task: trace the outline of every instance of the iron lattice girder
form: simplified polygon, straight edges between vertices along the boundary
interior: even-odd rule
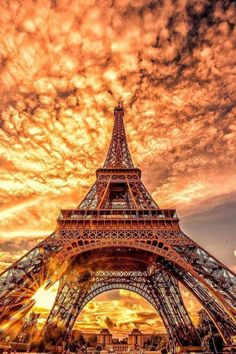
[[[130,153],[128,147],[125,131],[124,123],[123,118],[124,114],[124,110],[122,106],[118,106],[114,111],[114,123],[111,142],[109,148],[106,159],[104,164],[104,168],[115,168],[119,167],[124,168],[132,168],[134,167]]]
[[[80,204],[78,209],[158,209],[157,205],[145,187],[141,180],[141,172],[139,168],[134,168],[128,147],[123,120],[124,111],[122,107],[117,107],[114,112],[114,125],[111,142],[103,168],[96,171],[96,181],[88,193]]]
[[[179,345],[184,346],[192,344],[199,345],[200,341],[197,333],[189,317],[181,297],[177,282],[167,274],[160,270],[157,274],[149,274],[149,272],[133,271],[98,271],[90,278],[88,282],[82,284],[77,281],[77,271],[75,271],[74,282],[70,277],[69,279],[65,276],[61,282],[56,300],[45,327],[45,332],[48,324],[55,321],[65,328],[65,332],[70,332],[73,327],[77,317],[86,304],[94,297],[106,291],[114,289],[125,289],[136,292],[148,300],[160,314],[163,321],[170,336],[177,339]],[[165,293],[165,298],[162,297]]]
[[[132,174],[130,169],[108,169],[106,170],[102,169],[98,169],[96,175],[97,173],[97,178],[95,183],[87,194],[84,199],[79,206],[79,209],[109,209],[111,210],[115,208],[114,201],[112,198],[112,188],[118,186],[122,189],[123,187],[123,194],[126,199],[126,204],[124,198],[124,204],[122,204],[122,209],[159,209],[159,208],[145,187],[141,180],[141,173],[139,169],[133,169]]]
[[[174,248],[184,259],[189,262],[198,273],[202,276],[216,289],[222,293],[225,298],[232,306],[236,306],[236,277],[227,268],[208,253],[196,244],[191,244],[193,245],[183,247],[183,245],[179,245]]]
[[[73,210],[62,210],[54,233],[0,275],[0,329],[2,324],[10,328],[12,323],[26,314],[33,304],[31,297],[40,286],[60,280],[60,286],[55,304],[50,316],[50,320],[57,317],[63,307],[59,304],[63,303],[65,316],[70,315],[70,321],[74,321],[77,312],[76,303],[80,312],[83,302],[92,295],[91,284],[102,291],[105,287],[120,286],[119,282],[97,279],[91,283],[91,279],[72,288],[67,287],[62,280],[69,278],[72,265],[77,261],[82,266],[83,255],[90,253],[91,257],[99,252],[105,252],[105,258],[110,257],[109,271],[117,271],[117,260],[120,256],[119,269],[123,266],[123,270],[134,271],[135,267],[144,273],[149,268],[155,270],[144,282],[139,278],[137,289],[145,288],[143,295],[148,296],[150,301],[159,301],[157,306],[168,329],[177,340],[182,343],[184,330],[178,325],[178,331],[172,330],[176,324],[187,325],[187,335],[190,336],[189,318],[183,306],[181,297],[174,277],[187,286],[207,310],[226,343],[231,344],[231,338],[235,333],[235,293],[236,279],[233,273],[188,237],[181,231],[175,210],[164,210],[159,208],[146,189],[141,180],[141,171],[134,167],[128,148],[123,119],[124,109],[120,106],[114,110],[114,126],[112,139],[104,167],[97,170],[95,183],[77,209]],[[162,269],[162,288],[156,269]],[[137,260],[139,256],[145,260],[142,265]],[[123,277],[123,286],[130,286]],[[98,266],[93,262],[93,270]]]
[[[224,307],[208,290],[202,283],[195,278],[186,270],[179,267],[175,267],[172,263],[163,259],[159,259],[159,266],[163,265],[167,271],[171,274],[183,284],[187,287],[190,292],[195,296],[206,310],[217,328],[224,339],[226,343],[230,343],[232,336],[234,336],[236,332],[236,323],[234,319],[226,312]]]
[[[30,299],[37,290],[50,276],[50,261],[52,257],[57,252],[58,247],[52,244],[42,242],[30,251],[18,261],[16,262],[0,275],[0,323],[6,325],[7,328],[20,318],[25,314],[25,311],[29,311],[35,302]],[[50,240],[52,236],[48,236],[48,241]],[[17,312],[19,315],[14,317]]]
[[[61,235],[56,234],[43,242],[41,246],[41,252],[36,247],[37,254],[41,254],[44,256],[42,249],[47,250],[54,254],[55,250],[60,250],[59,254],[62,252],[62,248],[63,243],[68,246],[73,244],[73,240],[83,240],[85,243],[80,246],[82,252],[85,251],[86,240],[88,245],[90,241],[92,245],[95,243],[96,239],[105,241],[114,241],[109,245],[116,248],[119,247],[118,237],[128,239],[129,241],[133,239],[134,243],[138,240],[141,241],[147,245],[146,250],[150,252],[150,247],[156,246],[160,245],[161,254],[164,260],[166,250],[164,249],[166,241],[167,245],[172,242],[174,238],[183,238],[183,233],[181,236],[180,231],[166,230],[156,231],[155,237],[151,237],[154,233],[150,230],[83,230],[83,236],[81,239],[81,233],[76,234],[75,230],[65,230],[61,230]],[[230,322],[230,331],[227,327],[228,317],[224,310],[218,311],[217,318],[212,312],[216,311],[218,305],[216,301],[205,302],[207,291],[205,290],[201,299],[205,307],[207,308],[215,322],[220,323],[220,327],[223,328],[223,334],[229,341],[229,332],[233,335],[235,328]],[[37,271],[42,268],[37,268],[36,264],[32,264],[32,258],[30,264],[30,266],[34,274],[39,278],[39,272],[37,276]],[[17,273],[22,265],[21,261],[19,269],[15,266],[8,271],[12,273],[15,268]],[[29,253],[25,260],[25,266],[30,258]],[[194,294],[198,296],[196,286],[194,286]],[[178,269],[172,267],[171,273],[177,276],[173,269]],[[66,243],[54,242],[58,240],[62,241],[63,238]],[[181,278],[183,282],[188,284],[185,278]],[[153,244],[151,242],[159,240],[160,242]],[[190,278],[193,283],[194,278],[190,275]],[[20,300],[15,297],[16,303]],[[110,234],[114,232],[114,237]],[[162,241],[160,241],[160,234],[162,238]],[[69,235],[71,231],[73,235]],[[186,242],[186,246],[190,243]],[[201,286],[203,288],[202,284],[198,282]],[[19,278],[16,277],[19,283]],[[133,237],[131,236],[134,231]],[[20,290],[20,283],[19,288]]]

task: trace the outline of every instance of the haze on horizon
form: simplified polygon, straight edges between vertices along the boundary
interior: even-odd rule
[[[125,120],[129,146],[134,162],[143,172],[143,181],[161,208],[176,207],[183,231],[235,271],[236,181],[236,119],[236,65],[236,5],[234,1],[181,0],[147,1],[106,1],[48,0],[12,0],[0,2],[0,101],[1,113],[0,136],[0,270],[4,269],[54,230],[60,208],[75,208],[94,181],[96,168],[102,165],[110,139],[113,122],[112,112],[118,101],[122,99],[125,109]],[[102,326],[109,315],[108,302],[116,301],[117,308],[127,307],[133,294],[120,291],[103,294],[101,300],[93,300],[84,311],[80,325],[85,326],[91,322],[96,329]],[[142,298],[136,297],[135,308],[129,310],[137,313],[137,319],[130,317],[126,328],[138,326],[146,331],[160,326],[160,322]],[[113,326],[125,328],[120,312],[114,311]],[[198,306],[192,298],[186,300],[194,317]],[[144,319],[141,314],[150,312],[150,319]]]

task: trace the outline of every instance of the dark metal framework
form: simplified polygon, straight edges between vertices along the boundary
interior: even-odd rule
[[[160,314],[169,335],[182,347],[190,345],[200,345],[200,340],[184,305],[179,287],[179,282],[187,287],[203,305],[224,339],[225,344],[230,345],[236,332],[235,313],[235,300],[236,278],[232,271],[217,260],[182,232],[179,225],[179,220],[174,209],[160,209],[147,191],[141,180],[141,170],[134,167],[128,148],[123,119],[124,113],[123,107],[120,105],[114,109],[114,125],[111,142],[104,166],[96,171],[96,181],[77,209],[61,211],[55,232],[2,273],[0,279],[0,328],[9,334],[17,321],[28,312],[34,303],[32,296],[38,288],[44,284],[49,286],[59,279],[60,284],[56,299],[45,326],[55,322],[65,329],[65,334],[72,330],[75,320],[84,306],[95,296],[105,291],[116,288],[122,288],[134,291],[146,298]]]

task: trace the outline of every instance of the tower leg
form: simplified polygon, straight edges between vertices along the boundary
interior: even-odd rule
[[[85,278],[85,281],[81,281],[81,277],[78,277],[78,275],[73,274],[69,276],[64,275],[60,281],[60,282],[56,298],[53,307],[50,312],[43,330],[43,335],[50,343],[50,339],[51,341],[49,330],[51,326],[53,327],[55,326],[60,329],[60,338],[57,340],[63,340],[67,334],[69,334],[71,331],[78,315],[78,308],[83,300],[87,296],[88,290],[91,286],[91,280],[86,278],[90,278],[90,276],[86,277]],[[52,337],[55,337],[54,332]]]
[[[47,239],[47,243],[44,241],[30,251],[18,261],[16,262],[1,274],[0,281],[0,322],[1,324],[0,329],[6,334],[14,324],[20,321],[21,318],[24,317],[34,304],[34,300],[31,299],[35,292],[44,284],[46,280],[49,280],[53,270],[52,258],[57,253],[57,246],[50,244],[49,238],[53,238],[53,235]]]
[[[222,305],[208,290],[201,282],[196,279],[188,272],[175,266],[169,262],[162,261],[162,264],[165,264],[166,269],[172,274],[189,289],[191,293],[193,293],[206,310],[211,318],[222,337],[225,343],[229,345],[232,344],[232,338],[236,332],[236,324],[233,318],[227,313]]]
[[[150,287],[153,295],[153,297],[157,297],[160,303],[160,313],[162,313],[162,318],[167,322],[166,325],[171,333],[172,338],[174,338],[181,347],[186,346],[193,345],[197,346],[200,345],[200,339],[196,330],[190,318],[183,302],[182,296],[179,289],[178,282],[171,276],[169,274],[159,270],[158,272],[154,274],[148,279],[150,283]]]
[[[192,243],[188,245],[180,245],[172,247],[181,255],[181,257],[185,260],[192,265],[194,270],[198,272],[211,286],[221,294],[222,294],[226,302],[228,302],[232,307],[236,308],[236,278],[234,274],[225,266],[208,253],[208,252],[189,239]]]

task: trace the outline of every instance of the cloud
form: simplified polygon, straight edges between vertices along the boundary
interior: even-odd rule
[[[121,337],[127,334],[127,330],[130,331],[134,328],[138,327],[145,333],[153,333],[157,331],[165,331],[164,327],[159,315],[147,301],[141,296],[126,290],[113,290],[99,295],[86,305],[77,319],[75,327],[88,331],[98,332],[101,328],[108,327],[115,336]],[[135,305],[131,302],[135,300]]]
[[[43,238],[38,237],[34,238],[33,237],[29,238],[19,237],[18,238],[6,239],[1,239],[0,242],[0,272],[1,272],[25,254],[28,250],[32,248],[41,241],[42,241]]]
[[[104,322],[107,328],[112,329],[113,329],[114,325],[114,324],[113,320],[109,317],[105,317],[105,318]]]

